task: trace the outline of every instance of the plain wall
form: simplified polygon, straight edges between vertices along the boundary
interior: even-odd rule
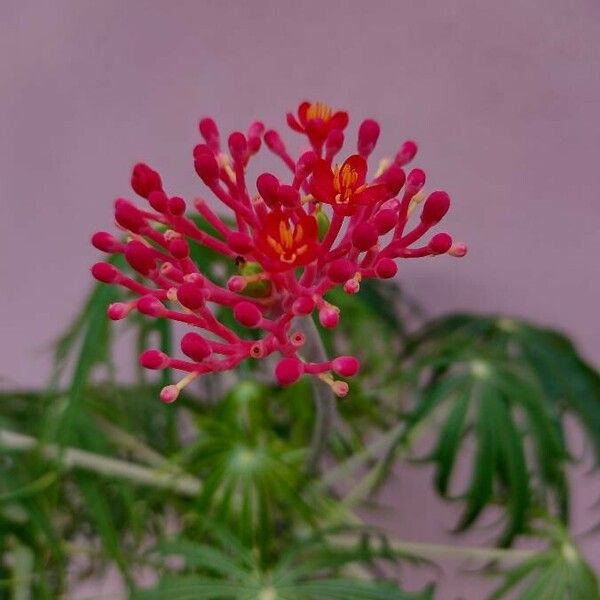
[[[244,128],[254,117],[283,128],[284,114],[306,97],[348,109],[355,123],[366,116],[378,119],[383,127],[377,155],[392,154],[404,139],[415,138],[421,147],[417,163],[428,171],[428,189],[448,189],[455,203],[443,227],[470,245],[470,255],[461,261],[444,257],[400,266],[403,285],[434,314],[456,309],[509,313],[557,327],[572,335],[590,361],[600,363],[598,252],[600,205],[600,3],[596,0],[489,0],[307,1],[167,1],[5,0],[0,4],[0,330],[0,376],[6,386],[42,385],[49,375],[46,348],[78,308],[91,280],[87,269],[97,256],[87,241],[93,230],[111,228],[112,199],[129,192],[130,165],[141,159],[158,168],[172,191],[190,198],[201,190],[190,160],[199,116],[215,115],[225,131]],[[430,491],[429,473],[406,471],[390,492],[401,508],[384,522],[405,539],[448,541],[448,513]],[[575,524],[579,532],[600,516],[586,510],[599,492],[588,481],[578,477]],[[477,600],[483,593],[472,576],[448,578],[439,598]],[[424,515],[418,525],[412,515],[420,510]]]

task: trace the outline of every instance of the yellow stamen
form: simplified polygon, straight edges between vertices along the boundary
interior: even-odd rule
[[[307,120],[316,119],[320,119],[326,122],[331,118],[333,110],[329,106],[324,103],[320,102],[312,103],[307,110],[306,115]]]

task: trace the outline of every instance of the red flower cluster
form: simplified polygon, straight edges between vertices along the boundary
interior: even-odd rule
[[[92,266],[93,276],[102,282],[119,285],[134,293],[132,301],[110,305],[108,315],[112,320],[123,319],[132,309],[151,317],[172,319],[195,328],[181,338],[180,347],[185,358],[170,357],[157,350],[146,350],[140,357],[141,364],[148,369],[172,368],[188,374],[176,384],[162,388],[161,400],[174,402],[182,388],[200,374],[232,369],[245,359],[261,359],[276,352],[282,357],[274,370],[279,384],[289,385],[308,373],[328,383],[339,397],[347,394],[348,385],[333,376],[352,377],[359,369],[358,359],[346,355],[322,362],[311,362],[301,355],[305,337],[293,327],[296,319],[310,317],[315,310],[322,327],[333,328],[339,323],[339,309],[324,298],[328,291],[340,284],[348,295],[358,293],[362,278],[392,278],[398,272],[395,259],[445,254],[465,256],[465,244],[454,244],[449,234],[439,232],[418,248],[413,245],[444,217],[451,203],[448,194],[438,190],[424,198],[425,172],[415,168],[406,175],[403,167],[413,159],[418,149],[413,141],[404,142],[393,161],[382,161],[373,180],[367,183],[367,160],[379,138],[379,125],[367,119],[359,127],[357,152],[336,165],[334,158],[343,147],[348,115],[343,111],[334,112],[324,104],[301,103],[297,118],[289,113],[287,119],[291,129],[306,135],[311,148],[293,160],[278,133],[254,121],[245,134],[236,131],[228,137],[228,153],[221,148],[221,137],[213,119],[201,119],[199,127],[204,143],[193,148],[194,165],[198,176],[230,213],[222,218],[200,197],[193,202],[200,219],[187,216],[187,202],[165,192],[160,175],[145,164],[135,165],[131,179],[132,189],[150,205],[141,209],[124,198],[115,202],[115,222],[126,234],[121,240],[104,231],[94,234],[92,244],[106,253],[121,253],[137,276],[131,277],[107,261]],[[263,143],[291,170],[290,183],[284,183],[268,172],[256,178],[256,194],[247,183],[248,165]],[[239,271],[225,282],[199,270],[189,253],[195,244],[219,253]],[[215,318],[215,305],[227,308],[242,327],[262,331],[259,339],[247,339]],[[407,230],[410,214],[423,202],[417,225]]]

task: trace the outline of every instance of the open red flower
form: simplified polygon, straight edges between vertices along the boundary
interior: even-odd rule
[[[275,209],[265,217],[263,230],[259,231],[255,239],[257,246],[261,252],[273,261],[273,268],[277,270],[286,270],[294,267],[306,265],[315,259],[319,251],[318,228],[316,218],[311,215],[302,216],[295,225],[291,225],[286,215],[281,210]]]
[[[345,160],[343,164],[332,169],[328,162],[320,159],[315,165],[311,182],[311,192],[318,201],[332,205],[335,211],[345,215],[352,214],[358,205],[366,205],[387,199],[388,191],[385,185],[381,184],[369,186],[365,184],[367,169],[367,162],[359,155],[352,155]]]
[[[336,130],[343,130],[349,123],[348,113],[341,111],[334,112],[328,105],[320,102],[312,103],[305,101],[299,105],[297,113],[297,118],[291,113],[287,113],[287,123],[295,131],[306,134],[313,145],[319,146],[324,142],[331,131]]]

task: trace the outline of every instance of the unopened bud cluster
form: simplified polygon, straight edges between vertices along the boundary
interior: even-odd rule
[[[347,394],[348,384],[335,377],[350,378],[358,372],[360,362],[353,356],[341,356],[322,362],[312,362],[303,353],[304,338],[298,320],[315,316],[324,329],[338,326],[341,311],[326,299],[327,292],[339,285],[347,294],[358,294],[362,280],[372,278],[389,279],[397,274],[397,259],[447,254],[458,257],[466,255],[466,245],[455,244],[448,233],[428,234],[449,210],[450,198],[443,190],[424,195],[425,173],[420,169],[404,170],[418,150],[411,140],[401,145],[393,161],[383,161],[374,177],[367,178],[367,159],[376,146],[380,130],[376,121],[366,119],[359,127],[356,153],[341,160],[335,158],[343,148],[348,115],[320,103],[303,102],[295,115],[287,114],[289,127],[307,137],[309,148],[296,159],[291,157],[279,133],[255,121],[246,132],[232,132],[224,148],[219,131],[212,118],[201,119],[199,129],[204,142],[193,148],[193,160],[196,173],[221,205],[221,211],[199,197],[190,208],[185,200],[166,191],[158,173],[145,164],[136,164],[130,181],[134,192],[147,202],[143,207],[121,198],[115,201],[115,221],[124,234],[118,237],[98,231],[91,240],[95,248],[110,254],[122,254],[133,272],[123,272],[109,262],[96,263],[91,270],[97,280],[129,289],[132,299],[108,306],[108,317],[118,321],[134,310],[152,318],[164,318],[187,324],[191,330],[180,339],[181,354],[173,357],[151,348],[141,354],[140,363],[147,369],[174,369],[187,374],[177,383],[162,388],[161,400],[173,402],[184,387],[201,374],[232,369],[245,360],[259,360],[276,353],[280,357],[274,372],[280,385],[290,385],[306,374],[325,380],[339,397]],[[190,256],[190,248],[199,246],[221,254],[237,273],[224,282],[201,270]],[[248,181],[248,164],[264,144],[291,172],[285,182],[268,172]],[[217,319],[215,308],[224,307],[242,327],[255,331],[246,337]],[[419,216],[409,225],[411,214],[417,210]],[[192,220],[190,210],[198,211]],[[201,219],[207,227],[197,226]]]

